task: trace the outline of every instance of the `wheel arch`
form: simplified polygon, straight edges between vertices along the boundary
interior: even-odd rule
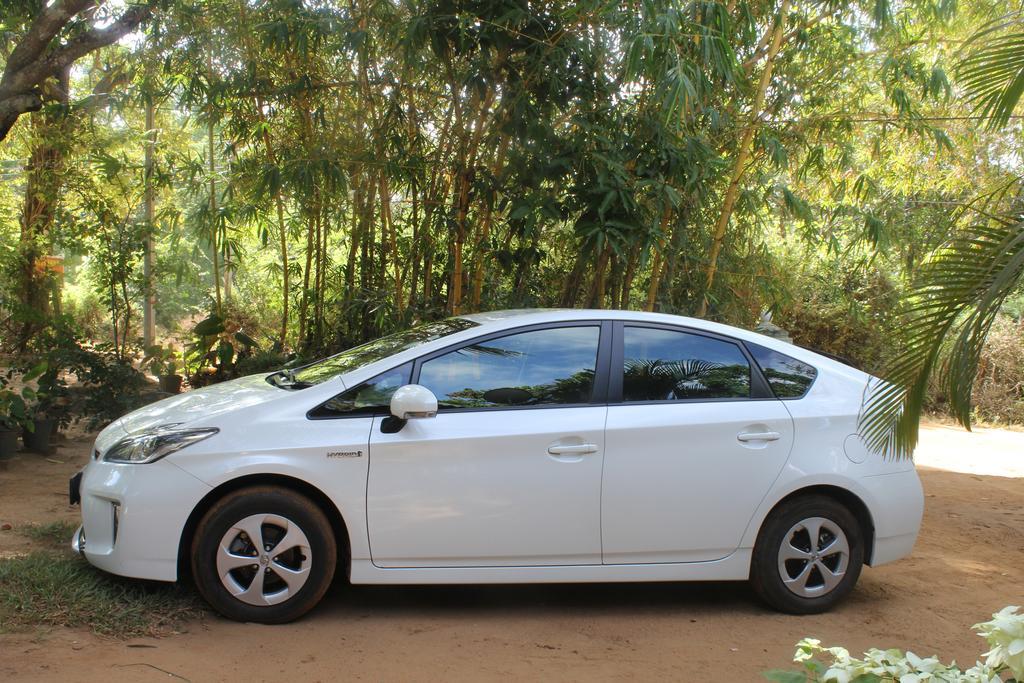
[[[864,553],[864,563],[870,566],[873,558],[875,531],[874,522],[868,507],[860,497],[848,489],[838,486],[827,484],[816,484],[794,490],[776,502],[761,521],[757,536],[759,538],[766,522],[779,507],[797,498],[817,495],[827,497],[845,506],[856,518],[860,527],[865,544]]]
[[[288,489],[305,496],[314,502],[328,518],[338,544],[339,561],[344,569],[347,579],[350,571],[351,545],[348,527],[340,511],[332,500],[318,488],[300,479],[286,475],[266,473],[245,475],[222,483],[208,492],[195,506],[186,521],[180,537],[178,546],[177,571],[179,580],[191,576],[190,550],[196,529],[206,512],[218,501],[228,494],[238,490],[253,486],[274,486]]]

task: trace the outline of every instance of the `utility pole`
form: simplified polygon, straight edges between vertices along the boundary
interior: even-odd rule
[[[151,92],[147,92],[145,115],[146,136],[145,157],[145,189],[144,206],[147,229],[143,262],[145,287],[143,313],[143,343],[146,348],[153,346],[156,342],[155,335],[155,311],[156,297],[154,271],[155,262],[153,233],[155,216],[153,178],[154,170],[155,124],[155,112]]]

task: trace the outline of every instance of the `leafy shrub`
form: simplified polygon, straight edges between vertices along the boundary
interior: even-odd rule
[[[796,344],[849,359],[856,366],[868,372],[878,372],[891,349],[893,314],[897,309],[899,292],[889,278],[882,273],[835,262],[826,264],[800,276],[793,276],[789,287],[792,293],[779,305],[773,321],[787,330]]]
[[[18,373],[13,368],[0,375],[0,431],[17,431],[23,429],[33,430],[33,425],[29,408],[30,403],[35,399],[36,393],[32,387],[24,385],[19,388],[14,387],[14,380]]]
[[[273,349],[268,350],[257,350],[249,356],[239,359],[235,366],[235,372],[238,377],[254,374],[273,371],[283,367],[295,365],[292,353],[287,355]]]
[[[108,313],[104,304],[93,291],[78,292],[79,296],[67,296],[62,300],[63,313],[69,317],[71,324],[83,338],[92,339],[100,339],[109,335],[110,322]]]
[[[145,376],[120,356],[112,344],[89,344],[83,341],[69,318],[63,317],[56,320],[33,338],[30,354],[20,360],[25,363],[45,362],[46,371],[40,379],[40,391],[46,393],[48,402],[47,410],[63,422],[85,419],[91,429],[111,421],[147,402],[142,395],[147,385]],[[64,377],[72,377],[76,380],[70,387]]]
[[[258,347],[257,343],[243,331],[240,323],[234,319],[211,313],[208,317],[198,322],[192,329],[193,340],[187,347],[185,358],[190,384],[197,386],[192,377],[210,376],[210,382],[204,381],[199,386],[212,382],[223,381],[235,377],[235,363],[253,353]]]
[[[794,660],[805,669],[799,672],[772,671],[765,674],[767,679],[781,683],[920,683],[928,681],[947,683],[1001,683],[1003,673],[1009,673],[1017,681],[1024,679],[1024,614],[1018,614],[1019,606],[1009,606],[994,614],[992,620],[978,624],[973,627],[988,643],[990,650],[982,655],[987,659],[966,670],[961,670],[954,664],[945,665],[936,657],[922,658],[909,651],[869,649],[862,659],[855,658],[843,647],[822,647],[819,640],[808,638],[798,642]],[[831,660],[826,664],[820,658]]]
[[[994,322],[980,356],[972,396],[974,418],[993,423],[1024,424],[1024,319],[1017,320],[1007,315],[999,315]],[[948,408],[940,377],[932,378],[929,387],[927,409],[937,413],[946,413]]]
[[[1000,316],[993,324],[982,354],[973,393],[976,415],[991,422],[1024,423],[1024,319],[1015,321],[1007,316]]]

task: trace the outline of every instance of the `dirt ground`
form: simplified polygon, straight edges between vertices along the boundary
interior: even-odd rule
[[[764,670],[789,666],[796,641],[807,635],[859,652],[871,646],[905,648],[971,665],[985,647],[969,627],[1007,604],[1024,604],[1024,433],[983,430],[974,435],[938,425],[927,428],[917,460],[928,499],[922,533],[912,556],[894,564],[865,570],[853,595],[831,614],[803,617],[777,615],[759,605],[744,584],[680,584],[472,587],[354,587],[338,584],[316,610],[296,624],[274,627],[230,622],[213,615],[186,625],[181,634],[121,641],[99,638],[82,629],[54,629],[0,636],[0,680],[107,681],[255,681],[281,679],[308,681],[362,680],[619,679],[669,678],[686,681],[757,681]],[[51,459],[25,454],[0,466],[0,526],[76,518],[77,510],[66,503],[66,479],[86,461],[89,441],[84,437],[66,442]],[[33,543],[13,530],[0,531],[0,557],[27,552]]]

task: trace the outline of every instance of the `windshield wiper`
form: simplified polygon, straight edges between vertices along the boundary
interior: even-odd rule
[[[268,376],[267,380],[279,388],[290,390],[295,390],[304,389],[314,385],[310,383],[295,379],[295,369],[284,369]]]

